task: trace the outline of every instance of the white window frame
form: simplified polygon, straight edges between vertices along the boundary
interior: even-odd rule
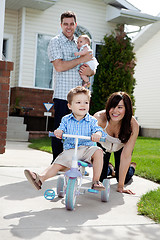
[[[102,45],[102,42],[93,41],[92,39],[92,46],[93,54],[96,58],[96,45]],[[91,81],[90,89],[92,92],[92,87],[94,80],[94,76],[93,76],[91,77],[90,78],[90,83]]]

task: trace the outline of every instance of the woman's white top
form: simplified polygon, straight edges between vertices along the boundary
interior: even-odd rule
[[[115,152],[121,149],[124,145],[125,144],[121,142],[120,139],[113,137],[109,135],[108,134],[106,130],[106,129],[108,125],[108,120],[105,127],[103,130],[107,135],[106,140],[106,142],[101,142],[101,145],[105,148],[106,152],[111,152],[109,153],[114,152]]]

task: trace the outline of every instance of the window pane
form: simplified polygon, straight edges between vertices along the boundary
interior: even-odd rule
[[[98,60],[100,53],[100,52],[102,48],[102,44],[96,44],[96,51],[95,56]]]
[[[36,67],[36,72],[35,83],[35,87],[46,88],[51,88],[52,90],[52,80],[53,68],[52,63],[49,62],[47,51],[48,45],[51,38],[51,36],[44,35],[40,34],[38,34],[37,43],[37,50]]]
[[[89,36],[90,39],[92,39],[91,35],[86,28],[83,27],[79,25],[77,25],[74,35],[77,37],[81,35],[85,35],[85,34]]]
[[[7,58],[7,40],[5,39],[3,39],[3,48],[2,53],[5,58]]]

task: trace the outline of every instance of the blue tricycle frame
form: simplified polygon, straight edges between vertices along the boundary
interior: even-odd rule
[[[85,176],[85,169],[86,167],[90,167],[93,165],[86,162],[77,159],[78,139],[84,139],[91,140],[91,137],[78,135],[64,134],[63,133],[63,138],[69,137],[70,138],[75,138],[75,147],[74,156],[72,156],[72,165],[70,169],[64,173],[64,176],[60,175],[58,178],[57,183],[57,193],[58,197],[62,198],[65,197],[65,205],[67,210],[73,210],[75,206],[77,196],[86,192],[90,193],[94,193],[98,194],[99,192],[100,191],[96,190],[86,187],[82,187],[82,180],[85,179],[92,181],[93,180],[89,177]],[[108,179],[104,179],[103,182],[105,189],[104,191],[101,191],[101,201],[104,202],[108,202],[110,193],[110,180]],[[55,195],[56,195],[54,190],[50,189],[49,189],[45,191],[44,196],[47,200],[51,200],[54,199]],[[49,137],[55,137],[53,132],[49,132]],[[105,141],[106,139],[101,137],[100,141]]]

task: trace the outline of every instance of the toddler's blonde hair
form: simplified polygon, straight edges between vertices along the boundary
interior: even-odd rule
[[[89,102],[90,100],[91,94],[90,90],[85,88],[86,87],[80,86],[78,86],[70,90],[67,96],[67,100],[69,104],[71,104],[74,96],[78,94],[81,94],[82,93],[88,96]]]

